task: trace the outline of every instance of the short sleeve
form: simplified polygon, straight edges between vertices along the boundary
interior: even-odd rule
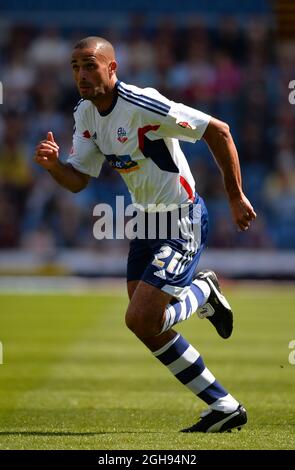
[[[161,127],[160,132],[167,137],[173,137],[184,141],[195,142],[201,139],[209,123],[211,116],[181,103],[177,103],[171,102],[171,107],[167,116]]]
[[[201,139],[208,125],[211,118],[208,114],[203,113],[203,112],[180,103],[175,103],[171,101],[171,105],[169,111],[165,117],[161,119],[161,124],[157,134],[163,137],[169,137],[190,142],[195,142]]]
[[[150,108],[154,108],[154,117],[153,122],[158,123],[158,128],[154,134],[163,137],[168,137],[190,142],[195,142],[201,139],[206,129],[211,118],[211,116],[181,103],[177,103],[169,100],[154,89],[145,89],[148,96],[146,99]],[[151,119],[151,112],[146,112],[147,121]]]

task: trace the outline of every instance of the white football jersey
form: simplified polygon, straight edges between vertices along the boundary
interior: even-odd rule
[[[73,137],[73,149],[67,161],[77,170],[94,177],[99,175],[103,161],[106,159],[112,167],[120,173],[128,187],[133,203],[143,206],[145,210],[153,210],[154,205],[162,204],[166,206],[170,204],[180,205],[193,202],[195,193],[195,183],[188,164],[179,144],[179,140],[194,142],[202,138],[211,116],[179,103],[168,100],[153,88],[141,88],[118,81],[116,85],[117,95],[110,109],[105,113],[100,113],[90,100],[81,100],[74,111],[75,125],[75,131]]]

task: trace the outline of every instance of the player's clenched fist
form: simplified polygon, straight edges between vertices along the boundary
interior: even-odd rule
[[[243,193],[239,198],[233,199],[229,202],[232,210],[233,218],[240,230],[245,231],[249,229],[251,221],[256,218],[256,214],[251,204]]]
[[[47,139],[42,141],[37,145],[34,157],[34,160],[44,168],[49,170],[55,167],[58,161],[59,155],[59,147],[55,141],[52,132],[47,132]]]

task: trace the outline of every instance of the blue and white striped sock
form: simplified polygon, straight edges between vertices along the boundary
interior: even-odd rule
[[[212,409],[224,412],[231,412],[237,409],[239,404],[216,380],[212,373],[207,369],[199,352],[191,345],[178,333],[175,337],[164,346],[158,350],[153,352],[154,356],[158,358],[173,374],[180,382],[188,388],[196,395],[207,403]]]
[[[208,284],[204,281],[196,279],[192,283],[187,295],[183,301],[174,302],[167,305],[165,312],[165,320],[161,330],[159,334],[169,330],[172,326],[185,320],[189,318],[196,310],[204,305],[207,301],[210,294],[210,288]]]

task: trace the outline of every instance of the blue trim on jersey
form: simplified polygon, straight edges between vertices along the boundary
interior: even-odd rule
[[[74,111],[72,112],[76,112],[77,109],[81,103],[82,101],[83,103],[84,99],[82,97],[78,102],[76,106],[74,107]]]
[[[154,109],[164,113],[165,117],[168,113],[170,108],[165,108],[153,102],[145,97],[141,98],[133,96],[124,90],[120,88],[118,90],[119,94],[129,99],[134,101],[135,103],[139,102],[142,104],[150,106]]]
[[[117,88],[119,96],[129,102],[143,108],[166,117],[171,107],[165,104],[144,95],[136,94],[128,90],[123,87],[117,81]]]
[[[129,102],[135,105],[153,112],[157,114],[161,115],[165,117],[167,114],[168,113],[161,112],[140,103],[133,100],[127,98],[119,92],[118,93],[120,97],[128,102]]]
[[[118,89],[119,95],[123,97],[128,98],[131,100],[136,104],[139,102],[145,105],[149,105],[153,109],[156,111],[157,110],[162,112],[165,117],[167,115],[169,110],[167,111],[163,109],[159,106],[148,101],[148,100],[136,98],[128,94],[124,91],[120,89]]]
[[[143,149],[140,150],[146,158],[150,158],[161,170],[166,171],[173,173],[179,173],[179,169],[175,163],[165,142],[164,139],[159,139],[152,141],[145,134],[144,138]]]
[[[127,88],[124,87],[120,81],[117,86],[119,90],[130,98],[144,102],[147,102],[147,104],[150,104],[156,108],[163,111],[168,113],[171,107],[165,103],[164,103],[149,96],[148,95],[140,94],[135,93]]]

